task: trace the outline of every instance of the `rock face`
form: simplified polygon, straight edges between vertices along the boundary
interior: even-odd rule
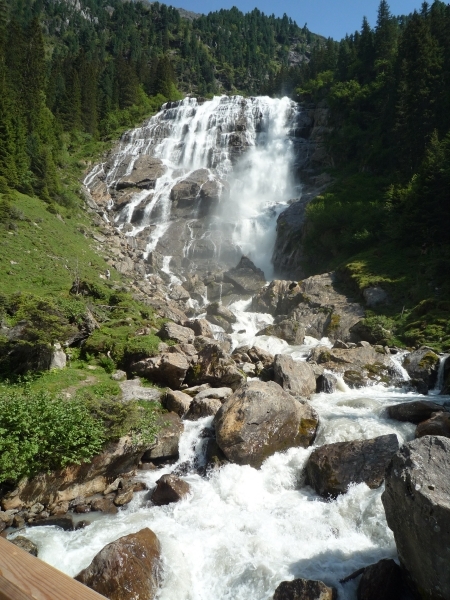
[[[310,277],[299,282],[275,280],[255,295],[252,301],[252,310],[269,313],[275,316],[283,315],[295,320],[303,326],[309,335],[317,338],[328,337],[333,340],[354,341],[350,329],[364,317],[364,311],[360,305],[338,290],[338,279],[335,273],[327,273]]]
[[[322,582],[320,581],[301,579],[296,579],[289,582],[286,581],[281,583],[277,588],[273,597],[273,600],[337,600],[337,593],[335,589],[327,586]]]
[[[94,558],[90,565],[76,576],[76,579],[110,600],[154,600],[160,581],[160,543],[155,534],[149,529],[145,528],[137,533],[124,536],[104,547]]]
[[[434,436],[427,436],[405,444],[395,455],[387,470],[385,489],[382,498],[388,524],[393,532],[400,561],[421,598],[428,600],[445,600],[450,598],[450,571],[448,567],[450,560],[450,480],[448,476],[450,468],[450,439]]]
[[[409,422],[417,424],[430,418],[433,413],[447,410],[443,406],[433,401],[419,400],[420,401],[415,401],[403,403],[391,406],[387,408],[388,417],[400,421]]]
[[[260,290],[266,283],[263,271],[255,266],[253,262],[247,257],[243,256],[238,264],[235,268],[229,270],[223,274],[223,282],[232,284],[237,291],[244,294],[252,294]]]
[[[218,445],[229,460],[242,465],[247,464],[258,468],[268,456],[291,447],[308,447],[314,440],[318,424],[318,417],[314,410],[306,403],[301,403],[283,390],[278,384],[271,382],[252,381],[241,386],[225,403],[216,415],[214,420]]]
[[[411,378],[412,382],[419,392],[426,395],[430,389],[433,389],[437,379],[440,360],[438,355],[430,348],[424,346],[404,357],[403,365]]]
[[[154,189],[156,180],[165,173],[166,169],[161,160],[147,155],[140,155],[134,163],[131,174],[120,179],[116,186],[118,190],[135,187],[143,189]]]
[[[179,501],[185,497],[190,493],[190,488],[189,484],[177,477],[171,474],[165,474],[156,483],[156,487],[152,493],[151,499],[154,504],[160,506]]]
[[[303,361],[294,361],[292,357],[288,355],[282,355],[280,354],[275,356],[274,365],[274,379],[281,387],[289,393],[295,396],[300,396],[307,397],[316,392],[316,379],[311,365]]]
[[[358,586],[357,597],[358,600],[402,600],[403,596],[404,588],[403,578],[401,569],[393,559],[384,559],[375,564],[369,566],[365,569]]]
[[[372,489],[377,488],[383,483],[385,470],[392,457],[399,448],[396,434],[390,434],[368,440],[341,442],[325,445],[318,448],[310,455],[306,467],[306,474],[307,482],[320,495],[324,497],[335,497],[341,494],[346,493],[350,484],[364,482]]]
[[[419,424],[416,429],[415,437],[418,438],[430,435],[439,436],[450,438],[450,413],[444,412],[433,413],[433,415],[429,419]]]

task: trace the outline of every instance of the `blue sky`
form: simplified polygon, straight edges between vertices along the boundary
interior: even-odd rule
[[[310,31],[339,40],[347,33],[351,33],[360,28],[363,16],[367,16],[371,25],[375,25],[379,0],[309,0],[304,2],[289,0],[277,0],[276,2],[267,0],[211,0],[207,2],[203,0],[165,0],[169,4],[196,12],[205,13],[223,8],[230,8],[236,5],[242,12],[248,12],[257,7],[268,15],[273,13],[277,16],[282,16],[284,12],[301,26],[307,23]],[[420,9],[423,0],[390,0],[389,5],[393,14],[397,15],[410,13],[415,9]]]

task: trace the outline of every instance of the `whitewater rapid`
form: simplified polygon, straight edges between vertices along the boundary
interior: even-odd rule
[[[229,464],[203,478],[195,470],[204,464],[203,452],[206,441],[200,434],[212,425],[212,416],[195,422],[184,421],[185,429],[180,442],[180,456],[177,464],[155,471],[140,472],[138,476],[151,489],[162,474],[173,471],[181,464],[189,463],[192,469],[182,478],[191,485],[191,495],[181,502],[162,507],[152,506],[147,492],[137,493],[130,504],[115,516],[96,514],[82,516],[94,522],[82,529],[70,533],[53,527],[32,527],[25,534],[38,545],[40,558],[72,576],[88,565],[97,552],[107,544],[122,536],[149,526],[161,540],[163,563],[163,583],[157,600],[270,600],[279,582],[299,577],[318,579],[337,588],[341,600],[355,600],[357,581],[342,585],[338,581],[360,568],[384,558],[396,558],[396,551],[392,533],[387,526],[381,501],[382,487],[373,491],[364,484],[352,486],[347,493],[331,501],[325,501],[304,484],[303,470],[308,457],[314,448],[325,443],[368,438],[389,433],[396,433],[400,443],[413,438],[415,426],[387,419],[385,406],[422,397],[379,385],[357,390],[314,395],[310,402],[320,415],[320,426],[314,446],[308,449],[294,448],[268,458],[260,469]],[[236,333],[246,324],[247,334],[232,334],[236,344],[247,342],[274,349],[282,341],[268,337],[255,337],[256,330],[270,321],[271,316],[245,312],[246,303],[236,303],[231,307],[239,319],[234,328]],[[305,346],[293,347],[283,346],[282,351],[290,353],[298,360],[303,360],[314,341],[311,337]]]

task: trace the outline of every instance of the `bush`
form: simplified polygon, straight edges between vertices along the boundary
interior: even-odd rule
[[[0,392],[0,482],[15,482],[25,476],[31,476],[39,472],[46,472],[64,467],[69,464],[78,464],[89,461],[93,455],[101,451],[105,438],[103,422],[95,418],[89,410],[85,402],[79,399],[68,401],[59,397],[55,397],[44,391],[34,392],[14,387]]]

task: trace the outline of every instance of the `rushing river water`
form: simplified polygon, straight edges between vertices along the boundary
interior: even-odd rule
[[[360,568],[386,557],[396,557],[393,535],[387,526],[381,501],[382,488],[373,491],[364,484],[354,485],[347,493],[332,501],[325,501],[303,483],[303,468],[312,449],[325,443],[366,438],[396,432],[400,442],[413,438],[414,426],[385,418],[385,406],[416,399],[417,395],[379,386],[369,388],[314,395],[310,401],[320,416],[320,427],[314,446],[308,449],[295,448],[269,457],[259,471],[248,466],[227,465],[203,478],[194,471],[183,477],[191,486],[191,496],[178,503],[161,507],[153,506],[147,498],[148,492],[137,493],[131,504],[114,515],[92,515],[96,519],[86,528],[73,532],[67,532],[51,527],[37,527],[27,530],[27,536],[39,545],[39,557],[70,575],[76,575],[104,545],[124,535],[149,527],[158,535],[162,545],[163,567],[163,582],[158,600],[270,600],[279,582],[299,577],[318,579],[337,587],[340,600],[355,600],[357,582],[339,584],[339,580]],[[199,434],[212,423],[212,416],[195,422],[186,421],[180,444],[180,457],[177,464],[154,472],[141,472],[138,477],[151,489],[162,474],[173,471],[182,463],[201,466],[205,441]],[[247,334],[234,334],[235,345],[255,342],[254,333],[272,320],[271,316],[244,312],[246,302],[237,302],[232,308],[239,318],[234,327],[237,332],[246,326]],[[290,353],[298,360],[303,360],[316,339],[308,338],[309,345],[294,348],[277,339],[263,336],[256,339],[259,346],[273,351]]]

